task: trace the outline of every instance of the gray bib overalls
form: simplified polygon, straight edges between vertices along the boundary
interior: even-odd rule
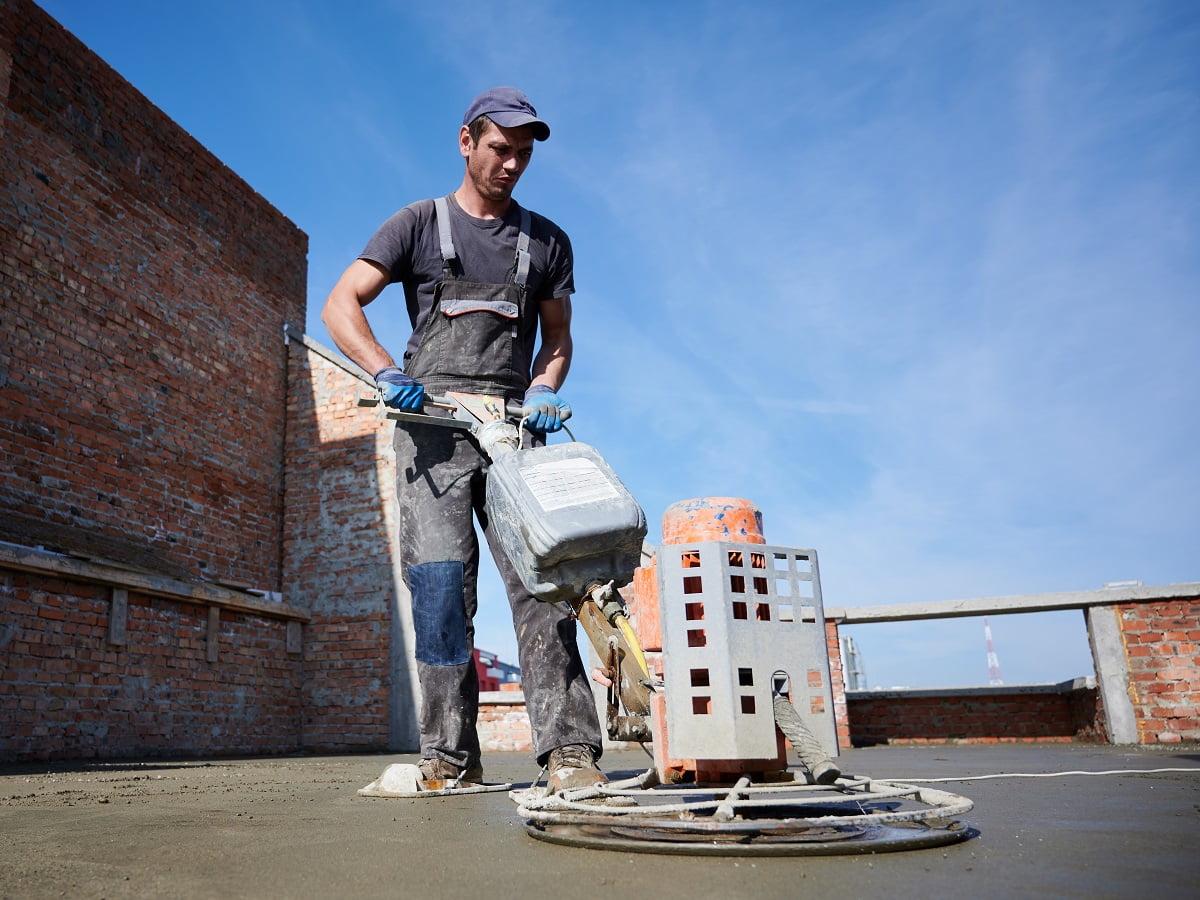
[[[411,594],[416,665],[421,687],[420,731],[422,757],[440,758],[466,769],[478,764],[481,750],[477,733],[478,681],[473,658],[479,552],[473,518],[478,520],[505,586],[516,632],[523,688],[539,761],[563,744],[582,743],[601,749],[600,727],[587,675],[579,655],[575,625],[563,605],[540,602],[529,595],[494,534],[484,508],[488,460],[468,432],[432,425],[399,423],[395,433],[399,541],[404,578]],[[520,338],[521,317],[537,313],[527,308],[526,283],[529,273],[530,214],[523,209],[515,260],[509,282],[497,285],[465,281],[452,239],[450,210],[444,197],[434,201],[443,265],[433,307],[416,351],[406,360],[405,371],[434,393],[455,390],[520,398],[529,384],[531,359]]]
[[[442,277],[435,287],[435,299],[417,349],[405,362],[404,371],[435,394],[450,390],[514,397],[529,387],[532,360],[521,335],[526,317],[537,312],[528,308],[526,284],[529,275],[531,214],[521,206],[518,242],[510,280],[503,284],[483,284],[461,278],[462,266],[454,246],[448,200],[444,196],[434,200],[442,260]]]

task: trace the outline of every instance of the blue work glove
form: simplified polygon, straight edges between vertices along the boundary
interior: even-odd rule
[[[413,412],[422,412],[424,400],[424,389],[421,384],[403,373],[399,367],[389,366],[375,373],[375,380],[385,405],[395,409]]]
[[[533,431],[548,433],[559,431],[562,427],[564,421],[571,417],[571,408],[550,387],[543,385],[536,385],[529,388],[524,397],[522,415],[527,418],[526,427]]]

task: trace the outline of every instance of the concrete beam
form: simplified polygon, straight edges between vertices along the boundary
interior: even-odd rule
[[[1124,586],[1095,590],[900,604],[856,607],[826,607],[826,616],[843,625],[979,616],[993,614],[1041,612],[1068,609],[1078,609],[1134,602],[1152,602],[1167,599],[1200,597],[1200,583],[1194,582],[1159,586]]]
[[[1139,744],[1136,715],[1130,692],[1130,680],[1127,656],[1117,610],[1112,606],[1093,606],[1084,610],[1097,679],[1100,690],[1108,739],[1113,744]]]

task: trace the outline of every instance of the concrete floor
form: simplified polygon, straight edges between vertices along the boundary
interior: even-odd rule
[[[534,840],[526,832],[505,792],[420,800],[366,799],[355,794],[392,762],[414,762],[416,757],[371,755],[223,760],[54,763],[0,766],[0,898],[249,897],[590,898],[826,897],[1104,897],[1198,896],[1200,881],[1200,746],[1142,749],[1076,745],[1005,745],[859,749],[842,754],[842,770],[883,779],[973,777],[969,781],[936,785],[976,802],[963,821],[979,833],[970,840],[946,847],[871,855],[775,858],[661,856],[565,847]],[[529,783],[538,772],[524,753],[485,756],[488,778]],[[982,774],[1181,768],[1186,772],[982,780]],[[609,753],[603,764],[610,775],[633,774],[647,767],[640,751]]]

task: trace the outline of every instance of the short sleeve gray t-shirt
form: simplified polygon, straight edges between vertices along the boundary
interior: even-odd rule
[[[434,302],[435,285],[442,277],[442,260],[433,199],[413,203],[391,216],[372,237],[358,258],[378,263],[391,273],[391,282],[402,284],[412,331],[405,353],[406,362],[418,346]],[[454,246],[462,268],[460,279],[493,285],[511,281],[520,222],[520,206],[514,201],[502,219],[477,219],[462,211],[451,193],[448,200]],[[538,304],[545,301],[569,296],[574,293],[572,248],[567,234],[547,218],[531,211],[530,269],[527,281],[526,319],[521,330],[535,340]]]

